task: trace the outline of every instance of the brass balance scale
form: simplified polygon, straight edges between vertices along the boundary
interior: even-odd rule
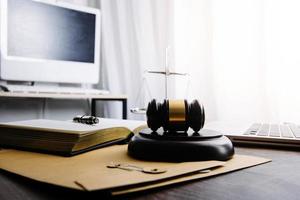
[[[145,71],[143,76],[143,80],[140,88],[138,92],[136,100],[136,104],[138,104],[139,101],[142,96],[143,93],[142,92],[143,90],[146,91],[151,100],[152,99],[153,99],[149,85],[147,81],[147,74],[161,75],[164,76],[164,89],[165,89],[164,93],[165,99],[168,99],[168,78],[171,76],[182,76],[187,77],[187,81],[188,83],[186,89],[187,92],[189,88],[189,74],[187,73],[183,73],[170,71],[169,66],[169,51],[170,47],[168,47],[166,48],[165,59],[165,70],[162,71],[148,70]],[[136,114],[146,114],[146,108],[145,106],[143,107],[139,107],[131,108],[130,111],[131,113]]]

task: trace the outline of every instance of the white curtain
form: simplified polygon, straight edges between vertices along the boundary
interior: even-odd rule
[[[129,108],[138,107],[145,107],[150,98],[158,97],[162,97],[164,90],[161,89],[163,85],[163,79],[160,78],[156,79],[143,73],[147,69],[160,70],[164,69],[165,55],[165,49],[169,41],[169,11],[172,7],[169,1],[151,0],[132,0],[128,1],[118,0],[102,0],[100,6],[102,14],[102,50],[101,57],[102,79],[111,93],[128,95],[128,101]],[[120,111],[116,104],[112,104],[107,115],[114,117],[120,116]],[[129,113],[129,118],[134,119],[145,117]]]
[[[195,0],[186,1],[175,0],[174,13],[174,34],[175,64],[177,70],[190,72],[190,85],[188,98],[198,98],[204,103],[208,120],[232,120],[278,122],[288,121],[300,123],[300,72],[300,1],[294,0]],[[185,93],[184,80],[177,80],[176,85],[176,97],[183,98]]]
[[[276,122],[288,121],[300,123],[300,97],[298,90],[300,83],[299,77],[300,55],[300,27],[299,23],[300,15],[300,1],[294,0],[186,0],[101,0],[88,0],[87,3],[101,9],[102,15],[101,87],[108,89],[113,93],[123,93],[129,96],[129,107],[143,107],[150,98],[156,98],[160,99],[164,97],[164,77],[147,75],[143,76],[145,69],[164,70],[165,56],[165,48],[171,45],[171,69],[175,66],[176,71],[189,73],[190,77],[170,77],[169,97],[199,99],[205,106],[208,121],[217,120],[265,121]],[[107,112],[107,116],[120,116],[121,109],[114,103]],[[150,96],[146,84],[142,85],[144,77],[150,88]],[[134,115],[129,115],[130,118],[140,118]],[[142,92],[137,99],[140,88]]]

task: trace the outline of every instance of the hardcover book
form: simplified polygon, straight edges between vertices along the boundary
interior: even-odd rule
[[[126,120],[108,119],[100,118],[98,124],[94,125],[81,124],[70,121],[62,121],[41,119],[11,122],[0,124],[0,146],[5,147],[32,150],[58,154],[69,156],[73,155],[97,148],[113,144],[125,142],[135,133],[146,127],[146,123],[142,121]]]

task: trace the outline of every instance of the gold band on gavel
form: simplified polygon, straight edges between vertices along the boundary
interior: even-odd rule
[[[183,100],[169,100],[169,123],[172,124],[178,124],[185,123],[186,118],[185,101]]]

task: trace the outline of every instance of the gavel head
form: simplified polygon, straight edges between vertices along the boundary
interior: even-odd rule
[[[196,100],[193,100],[190,104],[185,100],[170,100],[166,99],[161,104],[154,99],[148,104],[146,115],[147,115],[147,123],[149,128],[153,131],[157,131],[158,128],[163,127],[165,132],[177,132],[175,131],[186,132],[190,126],[196,133],[204,126],[205,118],[205,114],[203,106]]]

